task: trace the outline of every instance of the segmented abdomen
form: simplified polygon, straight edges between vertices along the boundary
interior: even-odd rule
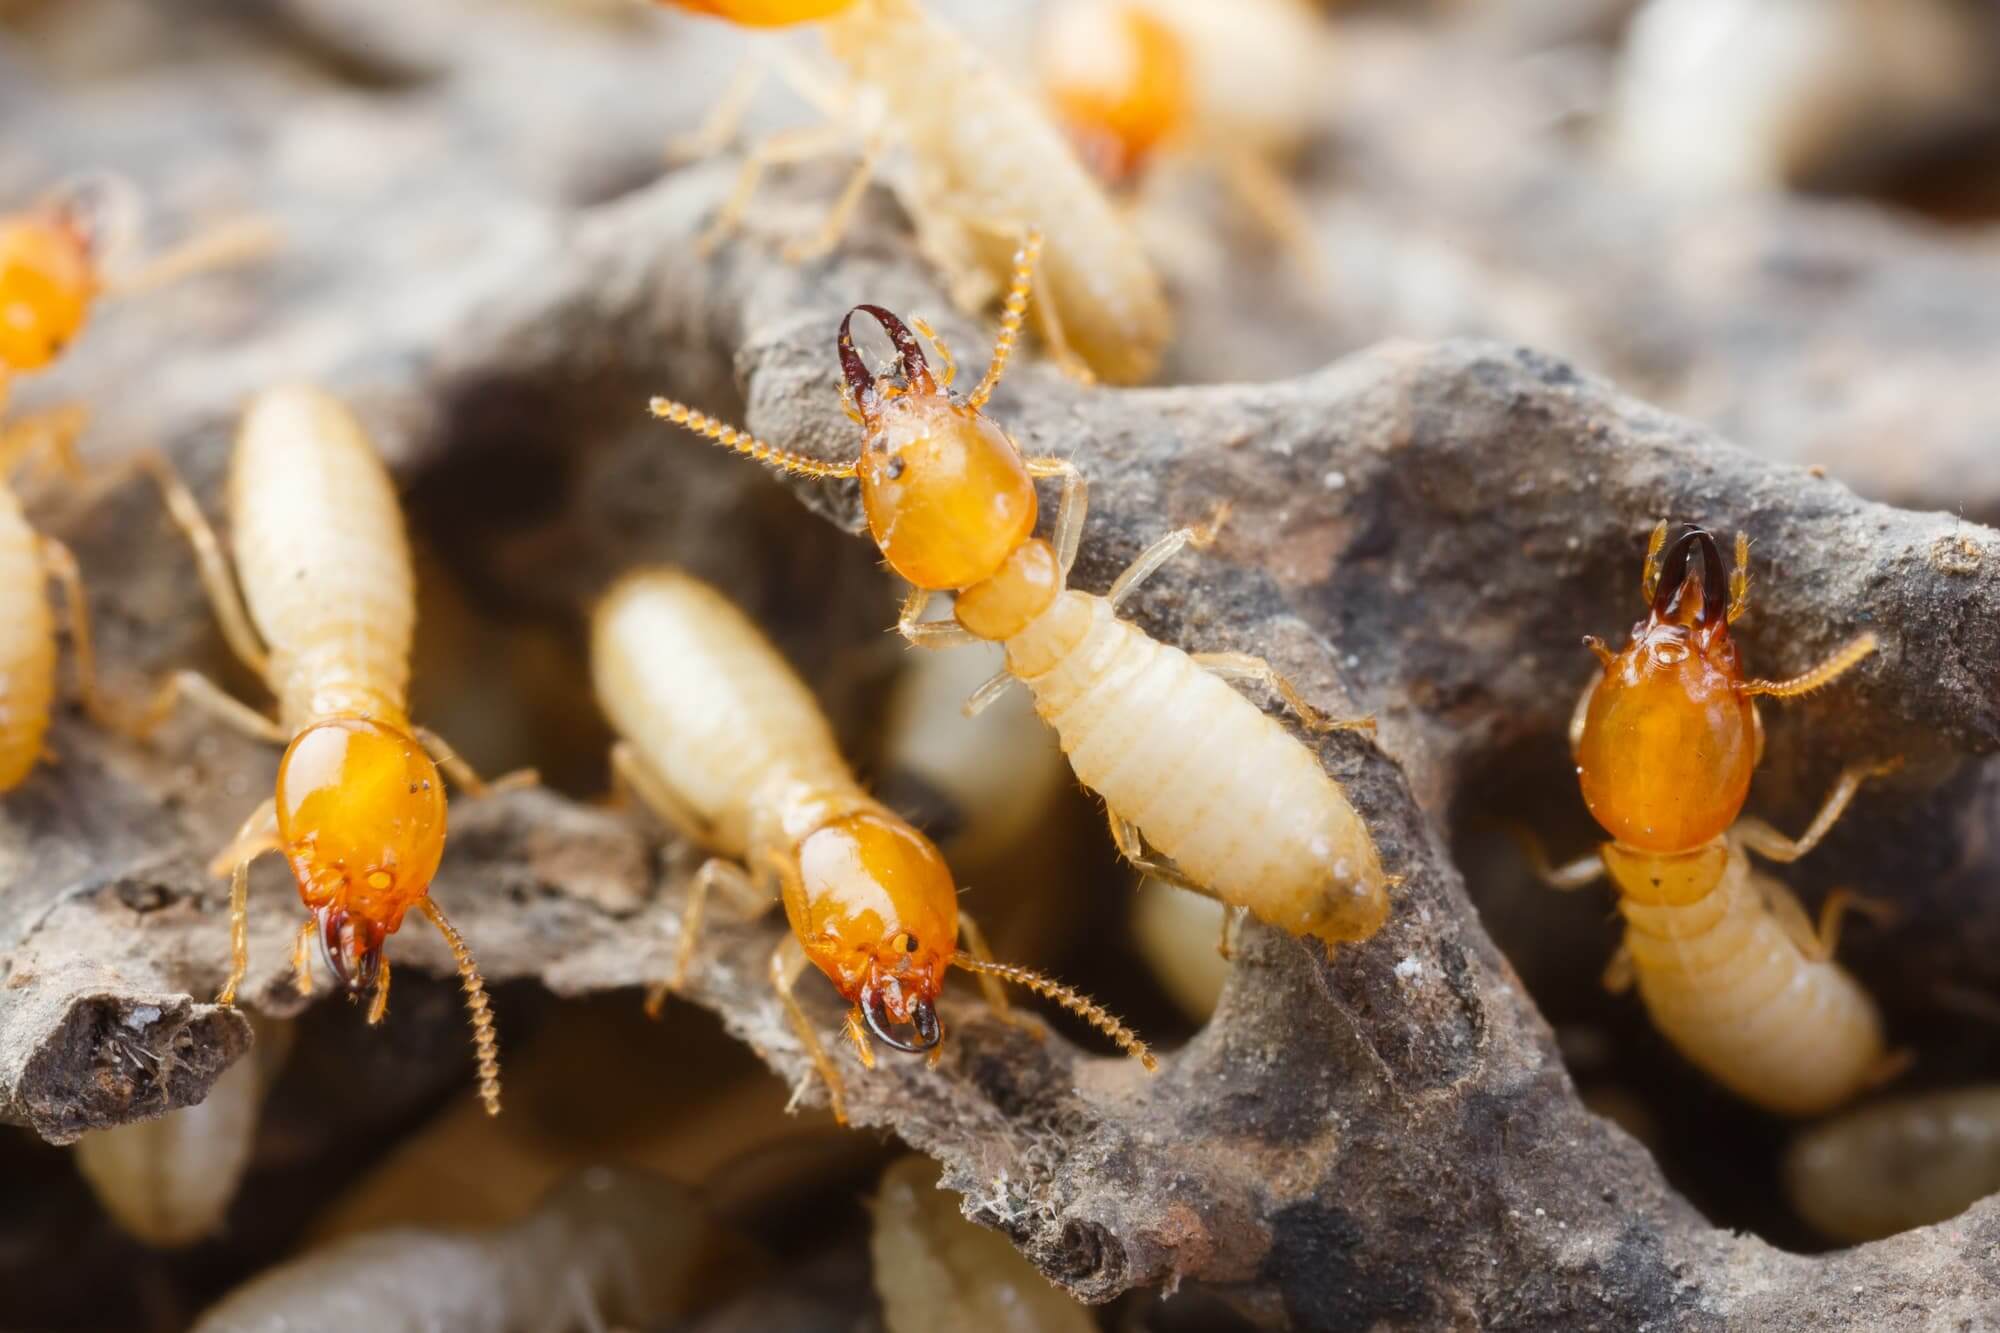
[[[1143,246],[1037,103],[1009,81],[965,41],[906,0],[866,0],[827,26],[829,43],[860,84],[883,95],[922,175],[920,203],[986,222],[1040,227],[1044,235],[1041,270],[1070,344],[1102,380],[1130,384],[1149,378],[1172,331],[1172,314]],[[1003,286],[1011,267],[1012,241],[976,233],[971,242]]]
[[[0,791],[10,790],[26,778],[41,756],[55,691],[56,645],[38,536],[29,526],[13,492],[0,481]]]
[[[1685,906],[1648,905],[1620,898],[1639,991],[1656,1026],[1694,1064],[1739,1095],[1776,1113],[1804,1116],[1832,1109],[1865,1087],[1885,1056],[1881,1020],[1872,999],[1837,963],[1808,961],[1767,908],[1739,852],[1714,891]]]
[[[1009,667],[1034,693],[1038,713],[1054,727],[1077,775],[1197,884],[1287,931],[1333,939],[1359,937],[1342,926],[1364,917],[1370,934],[1384,909],[1385,880],[1368,829],[1309,748],[1230,685],[1201,668],[1186,654],[1121,620],[1102,597],[1071,591],[1007,645]]]
[[[607,594],[593,617],[592,668],[597,697],[614,727],[712,828],[715,850],[740,858],[747,850],[752,816],[765,805],[785,805],[774,788],[785,785],[792,793],[858,791],[817,701],[775,648],[737,608],[712,587],[673,568],[653,568],[628,575]]]
[[[361,713],[404,727],[410,650],[415,616],[413,576],[400,508],[386,469],[359,424],[340,402],[317,388],[293,385],[262,392],[245,414],[234,457],[230,505],[235,563],[251,616],[272,652],[268,684],[279,699],[281,721],[293,732],[330,713]]]

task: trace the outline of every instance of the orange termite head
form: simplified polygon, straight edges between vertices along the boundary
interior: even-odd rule
[[[1710,532],[1689,525],[1666,550],[1648,617],[1635,625],[1629,645],[1614,656],[1596,645],[1606,669],[1590,700],[1575,756],[1584,798],[1594,817],[1618,842],[1647,852],[1671,853],[1694,850],[1729,828],[1745,803],[1756,758],[1758,725],[1753,700],[1744,688],[1739,657],[1728,630],[1730,584],[1716,542]]]
[[[885,810],[873,809],[837,817],[809,833],[798,846],[798,896],[787,895],[787,914],[808,956],[859,1009],[870,1030],[888,1045],[903,1051],[924,1051],[936,1046],[944,1035],[935,1004],[955,954],[958,929],[956,886],[943,857],[927,837]],[[916,1032],[915,1042],[894,1035],[891,1024],[910,1024]]]
[[[760,27],[786,26],[824,19],[852,7],[858,0],[658,0],[659,3],[673,5],[692,12],[718,17],[743,26]]]
[[[57,202],[0,222],[0,371],[29,372],[50,364],[81,331],[100,285],[89,232],[78,215]]]
[[[300,732],[286,749],[276,780],[276,808],[280,840],[306,906],[314,913],[328,966],[346,987],[359,990],[374,983],[386,938],[400,927],[406,911],[425,897],[442,855],[446,828],[445,791],[429,754],[401,728],[368,717],[350,716],[321,721]]]
[[[857,470],[872,536],[892,569],[917,587],[936,590],[963,589],[991,577],[1035,527],[1038,511],[1034,483],[1014,443],[995,423],[936,384],[914,332],[894,313],[875,305],[856,305],[841,322],[837,343],[850,409],[866,433]],[[897,351],[901,383],[884,383],[868,371],[852,342],[851,323],[855,313],[868,313],[886,330]]]
[[[1047,95],[1087,161],[1106,180],[1123,181],[1135,176],[1156,148],[1186,127],[1191,99],[1187,56],[1181,38],[1158,18],[1128,0],[1072,0],[1056,7],[1042,35],[1040,61]]]

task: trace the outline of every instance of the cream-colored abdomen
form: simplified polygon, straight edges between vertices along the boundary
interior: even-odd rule
[[[905,137],[920,174],[920,206],[940,208],[964,221],[1039,227],[1045,237],[1040,268],[1070,344],[1100,378],[1113,383],[1135,383],[1150,377],[1173,327],[1171,311],[1144,247],[1035,100],[1015,86],[957,35],[906,0],[863,0],[852,11],[827,23],[828,43],[860,84],[879,91],[891,109],[892,129]],[[1002,288],[1010,271],[1014,242],[976,228],[966,239]]]
[[[0,481],[0,791],[10,790],[24,780],[40,759],[55,692],[56,646],[39,539],[27,522],[14,492]]]
[[[339,401],[315,387],[291,386],[264,391],[251,404],[242,423],[234,458],[230,502],[235,563],[250,614],[272,652],[268,684],[278,697],[282,724],[294,732],[330,713],[361,713],[403,726],[415,610],[413,576],[400,508],[386,469],[359,424]]]
[[[1714,891],[1685,906],[1647,905],[1620,897],[1638,988],[1654,1024],[1693,1064],[1742,1097],[1777,1113],[1804,1116],[1833,1109],[1867,1086],[1885,1055],[1880,1016],[1874,1003],[1847,972],[1835,963],[1809,961],[1766,907],[1748,865],[1738,851]]]
[[[790,805],[787,794],[850,791],[855,786],[817,701],[771,643],[730,601],[712,587],[674,568],[652,568],[627,575],[602,599],[593,618],[592,669],[597,698],[614,728],[712,829],[716,850],[738,858],[746,854],[752,816],[768,807]]]
[[[1038,713],[1054,727],[1077,775],[1188,876],[1223,900],[1295,934],[1321,934],[1337,914],[1351,919],[1357,901],[1382,895],[1385,884],[1375,849],[1363,822],[1308,747],[1228,684],[1197,665],[1187,654],[1118,619],[1107,600],[1069,590],[1040,618],[1007,644],[1009,668],[1034,692]]]

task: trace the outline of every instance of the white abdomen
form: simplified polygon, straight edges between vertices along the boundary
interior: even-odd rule
[[[39,539],[27,522],[13,491],[0,481],[0,791],[10,790],[24,780],[40,759],[55,692],[56,646]]]

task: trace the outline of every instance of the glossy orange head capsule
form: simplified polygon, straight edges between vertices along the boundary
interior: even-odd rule
[[[0,371],[27,372],[47,367],[80,332],[100,286],[87,232],[61,208],[45,208],[0,221]]]
[[[1669,853],[1692,850],[1728,830],[1746,801],[1758,748],[1755,710],[1729,630],[1730,586],[1717,544],[1709,532],[1690,526],[1666,549],[1648,617],[1634,627],[1629,645],[1615,655],[1595,644],[1606,669],[1589,702],[1575,758],[1586,804],[1599,823],[1620,843],[1642,851]]]
[[[866,811],[837,818],[810,833],[798,847],[798,885],[784,895],[788,919],[808,958],[826,974],[846,1000],[857,1006],[873,1035],[896,1049],[914,1053],[935,1047],[944,1035],[935,1004],[955,955],[959,929],[956,886],[941,853],[922,833],[885,812]],[[915,1042],[894,1035],[891,1024],[908,1024],[915,1029]]]
[[[899,317],[878,305],[856,305],[841,322],[837,346],[851,411],[865,432],[857,471],[871,534],[892,568],[916,587],[935,590],[963,589],[993,576],[1034,529],[1039,511],[1033,479],[1011,438],[977,408],[938,388],[916,336]],[[869,372],[853,344],[850,325],[855,313],[867,313],[881,324],[897,350],[901,383],[883,381]]]
[[[346,987],[357,991],[375,985],[385,940],[399,928],[406,913],[426,896],[440,861],[446,834],[446,800],[437,769],[418,741],[393,725],[351,715],[319,722],[298,733],[284,753],[276,782],[276,811],[281,848],[292,866],[304,904],[313,912],[327,965]]]
[[[1043,83],[1059,117],[1077,141],[1083,157],[1106,179],[1119,182],[1135,176],[1160,145],[1185,129],[1192,109],[1187,55],[1181,39],[1166,23],[1125,0],[1087,0],[1057,5],[1042,38]]]
[[[745,26],[758,27],[779,27],[815,21],[837,14],[853,6],[857,0],[659,0],[659,3],[672,5],[688,11],[716,17]]]

